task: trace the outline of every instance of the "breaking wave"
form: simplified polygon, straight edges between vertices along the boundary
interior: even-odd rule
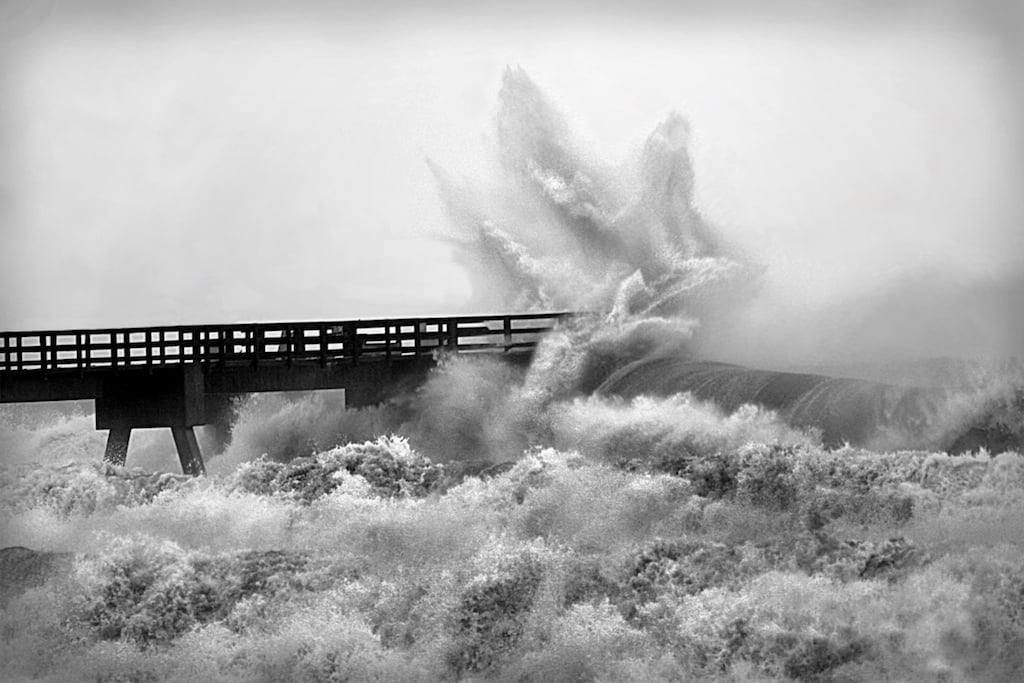
[[[523,71],[508,69],[500,95],[498,143],[505,176],[499,192],[458,183],[439,169],[435,171],[467,259],[487,275],[480,288],[500,291],[504,304],[526,308],[584,310],[590,313],[545,341],[526,381],[527,392],[554,400],[595,392],[628,398],[689,393],[729,413],[751,403],[773,412],[793,427],[815,430],[830,448],[847,443],[884,449],[927,448],[962,451],[979,448],[1019,448],[1024,436],[1024,366],[1009,364],[975,377],[971,385],[952,388],[919,387],[842,377],[751,369],[714,361],[700,343],[703,324],[729,316],[732,307],[756,291],[760,269],[717,235],[695,204],[693,168],[688,150],[690,127],[680,115],[672,112],[649,136],[636,163],[612,171],[594,162],[573,139],[566,125]]]
[[[195,478],[161,472],[173,449],[148,435],[133,443],[133,469],[101,464],[103,442],[87,414],[74,412],[26,422],[5,411],[0,478],[0,633],[4,680],[185,681],[499,680],[744,681],[1019,680],[1024,674],[1024,620],[1019,599],[1024,581],[1024,468],[1019,374],[1005,368],[960,386],[749,369],[709,359],[703,329],[756,289],[760,270],[717,234],[695,205],[688,123],[675,113],[654,129],[635,162],[613,170],[585,151],[524,71],[509,69],[500,92],[497,131],[502,176],[489,188],[432,165],[461,253],[488,299],[514,310],[569,309],[584,312],[544,339],[528,368],[482,359],[445,358],[418,391],[373,409],[346,410],[339,394],[263,395],[240,400],[229,439],[201,434],[211,476]]]

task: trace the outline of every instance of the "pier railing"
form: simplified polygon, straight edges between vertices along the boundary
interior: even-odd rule
[[[572,316],[568,313],[535,313],[499,316],[472,316],[362,320],[228,324],[52,331],[0,332],[0,372],[55,372],[157,367],[198,362],[210,367],[271,364],[316,363],[320,365],[385,361],[432,354],[443,350],[458,353],[508,353],[531,348],[560,321]]]

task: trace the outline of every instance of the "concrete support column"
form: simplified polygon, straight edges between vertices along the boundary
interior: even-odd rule
[[[205,433],[215,453],[223,452],[231,438],[231,427],[235,418],[235,409],[236,401],[240,399],[240,395],[224,394],[210,394],[205,397]]]
[[[205,467],[193,427],[186,426],[184,427],[172,427],[172,433],[177,450],[183,473],[194,476],[205,474]]]
[[[193,427],[206,423],[204,374],[202,366],[196,362],[162,368],[121,369],[103,379],[96,401],[96,428],[110,430],[105,455],[105,461],[118,465],[125,465],[131,428],[171,427],[183,472],[192,475],[205,474],[205,468]]]
[[[131,431],[131,428],[121,427],[114,427],[109,430],[104,456],[104,460],[108,463],[119,466],[125,465]]]

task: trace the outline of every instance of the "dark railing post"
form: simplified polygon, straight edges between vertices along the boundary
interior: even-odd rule
[[[349,322],[345,326],[345,333],[346,339],[345,344],[351,351],[352,364],[356,364],[360,353],[357,324]]]
[[[252,367],[258,367],[261,353],[262,341],[262,329],[256,325],[253,325],[251,330],[252,342]]]
[[[451,351],[456,352],[458,351],[458,321],[454,318],[448,319],[448,347]]]
[[[292,364],[292,325],[285,325],[284,335],[286,347],[286,363],[289,368]]]
[[[384,334],[385,356],[386,361],[390,363],[391,359],[391,343],[390,330],[391,326],[390,323],[385,323],[384,328]]]
[[[209,328],[204,328],[196,331],[198,339],[201,343],[200,348],[200,360],[208,371],[210,363],[210,353]]]
[[[318,327],[320,366],[322,368],[326,367],[327,359],[327,326],[325,323],[321,323]]]
[[[47,335],[44,333],[39,334],[40,362],[40,368],[44,374],[47,370]]]
[[[511,316],[505,316],[503,320],[504,352],[510,351],[512,343],[512,320]]]

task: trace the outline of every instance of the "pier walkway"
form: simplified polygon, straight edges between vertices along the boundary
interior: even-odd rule
[[[354,407],[378,404],[399,388],[421,381],[442,354],[482,354],[527,363],[542,336],[572,314],[566,313],[535,313],[513,315],[202,325],[86,330],[0,332],[0,403],[72,400],[95,400],[97,429],[110,429],[104,458],[118,465],[125,462],[132,428],[170,427],[184,472],[201,475],[206,469],[192,427],[222,419],[232,396],[253,392],[344,389],[346,405]]]

